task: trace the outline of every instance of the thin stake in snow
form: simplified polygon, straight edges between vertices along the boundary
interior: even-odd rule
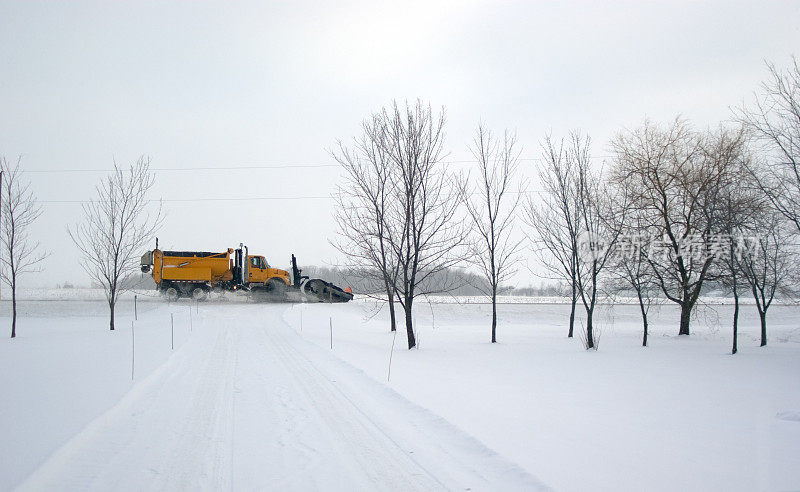
[[[393,337],[392,344],[390,352],[387,377],[387,382],[391,381],[390,380],[391,368],[392,358],[397,332],[396,329],[393,333]]]
[[[332,345],[332,317],[329,317],[330,335],[330,348],[332,351],[333,346]]]
[[[174,350],[174,315],[175,314],[171,313],[171,350]]]
[[[134,306],[135,320],[138,320],[137,300],[138,296],[138,295],[134,295]]]
[[[135,368],[135,340],[134,327],[134,323],[132,320],[131,324],[132,344],[132,348],[131,371],[131,377],[132,381],[134,380]]]
[[[0,168],[0,189],[2,188],[3,176],[4,170]],[[0,212],[2,211],[2,193],[0,193]],[[2,282],[0,282],[0,299],[2,299]],[[0,220],[2,220],[2,214],[0,213]]]
[[[432,318],[432,329],[435,330],[435,316],[431,302],[427,295],[425,295],[425,298],[427,302],[428,303]]]

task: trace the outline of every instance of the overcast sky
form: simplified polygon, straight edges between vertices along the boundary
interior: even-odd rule
[[[0,5],[0,154],[11,160],[22,154],[22,164],[44,209],[34,232],[50,255],[42,273],[28,276],[27,285],[87,282],[65,228],[80,219],[80,205],[114,161],[126,166],[142,154],[150,156],[158,179],[152,198],[163,198],[167,219],[159,235],[162,247],[217,251],[244,242],[278,266],[286,266],[293,251],[304,264],[330,264],[338,256],[327,240],[335,235],[330,198],[341,175],[327,152],[337,140],[353,138],[362,119],[395,99],[421,99],[448,111],[446,147],[454,160],[468,157],[467,144],[479,119],[495,130],[516,129],[526,158],[537,157],[540,138],[548,131],[557,136],[578,127],[593,136],[595,156],[607,155],[606,141],[622,128],[637,126],[645,117],[666,122],[680,113],[699,127],[714,126],[730,117],[730,108],[748,97],[766,75],[764,59],[785,67],[800,45],[800,2],[347,2],[41,2],[1,0]],[[534,174],[534,161],[525,161],[525,173]],[[523,273],[519,282],[538,281]]]

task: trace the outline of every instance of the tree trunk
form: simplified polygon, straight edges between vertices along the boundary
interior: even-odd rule
[[[593,313],[593,309],[587,309],[586,340],[587,345],[587,349],[595,348],[595,345],[593,337],[593,327],[592,323]]]
[[[496,299],[496,287],[492,294],[492,326],[491,339],[491,343],[496,343],[496,330],[497,322]]]
[[[17,312],[16,301],[16,295],[15,282],[12,281],[11,287],[12,293],[12,325],[11,338],[16,338],[16,329],[15,331],[16,325]]]
[[[761,325],[761,341],[760,346],[767,346],[767,335],[766,328],[767,330],[766,321],[766,309],[762,310],[759,310],[760,321]]]
[[[574,330],[575,314],[577,299],[576,287],[573,281],[572,291],[571,306],[569,325],[568,338],[572,338]]]
[[[732,354],[736,354],[738,350],[738,327],[739,305],[739,296],[734,282],[733,292],[734,296],[734,304],[733,327],[733,335],[732,350]]]
[[[648,328],[647,311],[644,304],[642,296],[640,291],[637,291],[639,302],[643,323],[643,339],[642,346],[646,347],[648,339]]]
[[[408,348],[411,349],[416,346],[416,341],[413,329],[412,312],[412,308],[413,298],[407,298],[405,305],[405,320],[407,333],[408,343]]]
[[[113,295],[109,301],[110,315],[110,329],[112,332],[115,328],[115,299]]]
[[[396,332],[396,317],[394,301],[394,293],[387,289],[387,293],[389,305],[390,320],[391,328],[391,332]]]
[[[690,335],[690,323],[692,306],[685,298],[681,304],[681,313],[680,322],[679,335]]]

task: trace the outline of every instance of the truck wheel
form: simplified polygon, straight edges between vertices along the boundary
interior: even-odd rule
[[[179,297],[179,293],[175,287],[170,287],[165,290],[165,295],[166,299],[170,302],[172,302],[176,301]]]
[[[286,284],[282,281],[278,279],[273,278],[269,279],[265,286],[266,291],[272,296],[281,296],[285,295],[287,288]]]
[[[205,288],[201,287],[195,287],[192,291],[192,298],[196,301],[203,301],[207,300],[208,292]]]

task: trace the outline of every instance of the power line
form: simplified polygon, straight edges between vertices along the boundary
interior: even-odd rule
[[[224,197],[202,198],[178,199],[151,199],[146,201],[153,203],[164,202],[204,202],[227,201],[253,201],[276,200],[302,200],[325,199],[332,199],[334,196],[296,196],[274,197]],[[38,200],[37,203],[44,203],[63,204],[70,203],[89,203],[96,200]]]
[[[167,172],[208,171],[235,171],[258,170],[293,169],[326,168],[341,168],[341,164],[303,163],[294,164],[285,163],[281,164],[246,165],[226,166],[205,166],[183,167],[165,167],[151,168],[152,171]],[[30,173],[38,173],[42,174],[51,173],[104,173],[111,172],[115,169],[108,168],[96,169],[86,169],[74,168],[72,169],[26,169],[25,172]],[[469,160],[449,160],[440,162],[446,164],[467,164],[480,162],[474,159]],[[519,158],[518,161],[533,162],[543,161],[541,158]],[[604,159],[614,157],[612,156],[591,156],[590,159]]]
[[[291,196],[267,197],[263,196],[259,197],[219,197],[197,198],[182,198],[156,199],[146,200],[151,203],[176,203],[199,202],[239,201],[266,201],[289,200],[331,200],[337,198],[333,195],[327,195],[323,196]],[[94,200],[86,199],[88,200],[37,200],[38,203],[49,204],[63,204],[76,203],[80,204],[93,202]],[[547,190],[526,190],[522,191],[509,191],[510,194],[534,194],[547,193]],[[472,194],[479,194],[479,192],[473,192]]]
[[[299,164],[295,165],[257,165],[235,166],[224,167],[222,166],[168,168],[170,167],[158,168],[151,168],[151,171],[163,171],[167,172],[178,171],[226,171],[247,170],[270,169],[303,169],[312,168],[341,167],[337,164]],[[80,173],[85,172],[89,173],[96,172],[112,172],[115,170],[108,168],[106,169],[43,169],[25,170],[25,172],[34,173]]]

